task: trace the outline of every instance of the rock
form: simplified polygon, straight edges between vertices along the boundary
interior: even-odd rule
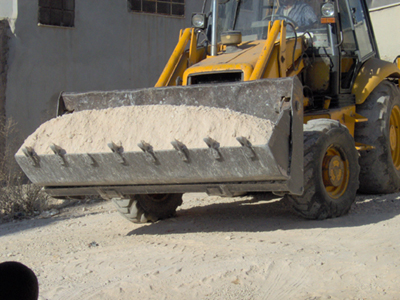
[[[52,210],[41,212],[43,213],[39,216],[42,218],[47,218],[60,214],[60,211],[56,209],[52,209]]]

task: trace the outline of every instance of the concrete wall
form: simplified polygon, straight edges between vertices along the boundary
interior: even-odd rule
[[[7,117],[12,117],[18,124],[23,137],[31,133],[44,121],[55,115],[57,97],[61,91],[76,91],[130,89],[153,86],[164,67],[177,42],[180,29],[190,25],[191,12],[200,10],[202,1],[186,1],[186,18],[179,18],[127,12],[127,0],[75,0],[75,28],[68,28],[37,26],[38,1],[28,0],[18,0],[18,14],[9,43],[8,77],[6,97],[6,105]]]
[[[6,137],[4,130],[6,122],[5,99],[6,94],[7,78],[8,63],[7,63],[9,47],[8,49],[9,32],[10,32],[9,22],[5,19],[0,20],[0,164],[4,154],[5,153]]]
[[[400,30],[397,29],[397,21],[400,15],[400,4],[379,8],[371,9],[370,14],[381,58],[385,60],[392,61],[400,54]]]

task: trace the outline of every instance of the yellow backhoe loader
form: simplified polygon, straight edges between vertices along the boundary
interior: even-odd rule
[[[252,192],[270,192],[286,198],[298,214],[311,219],[322,219],[341,216],[349,211],[358,190],[367,193],[392,193],[400,190],[400,117],[399,62],[390,63],[380,59],[365,0],[317,0],[313,1],[275,0],[213,0],[210,4],[205,0],[202,12],[192,14],[192,27],[181,31],[178,43],[154,88],[106,92],[62,93],[59,100],[58,118],[42,125],[22,146],[15,158],[33,183],[43,186],[46,192],[55,197],[74,197],[97,195],[114,201],[119,211],[129,220],[135,222],[154,221],[172,216],[182,201],[182,194],[188,192],[206,192],[212,195],[230,196]],[[255,139],[253,131],[239,131],[250,124],[265,124],[264,139]],[[122,116],[106,129],[93,125],[100,117],[104,119],[113,114]],[[68,125],[57,125],[57,120],[66,120],[72,124],[84,115],[85,122],[71,133]],[[155,138],[161,126],[165,132],[176,134],[165,137],[167,146],[161,147]],[[82,148],[70,146],[65,140],[83,135]],[[160,124],[160,109],[172,108],[170,118]],[[236,118],[241,120],[232,132],[226,125]],[[133,129],[116,140],[120,127]],[[57,132],[67,132],[62,138],[50,132]],[[105,149],[92,147],[96,143],[106,145]],[[215,125],[203,132],[208,121]],[[96,131],[101,131],[102,139],[96,140]],[[197,111],[207,112],[201,116],[192,115]],[[38,150],[44,145],[49,152]],[[121,114],[132,108],[132,114]],[[142,126],[153,130],[141,131]],[[185,138],[190,131],[191,140]]]

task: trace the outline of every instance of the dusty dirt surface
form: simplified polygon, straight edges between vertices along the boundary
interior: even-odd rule
[[[33,269],[38,277],[40,285],[40,299],[400,299],[400,194],[380,196],[359,196],[348,216],[322,221],[308,221],[296,216],[278,199],[269,199],[265,196],[258,200],[247,197],[233,199],[229,198],[208,197],[202,194],[187,194],[175,218],[151,224],[132,224],[119,215],[110,202],[96,202],[91,204],[70,206],[34,219],[10,222],[0,225],[0,261],[18,260]]]
[[[227,109],[204,107],[161,105],[146,105],[144,106],[131,106],[112,108],[101,110],[89,110],[61,116],[44,123],[30,136],[26,140],[21,148],[28,147],[32,147],[37,154],[53,154],[50,145],[55,144],[61,147],[68,153],[86,153],[107,152],[111,151],[106,144],[113,142],[122,146],[125,151],[141,151],[137,144],[143,140],[153,146],[154,150],[173,150],[171,143],[176,139],[183,143],[189,148],[202,148],[207,147],[202,138],[210,137],[220,143],[221,147],[232,146],[241,146],[235,137],[247,137],[251,143],[255,145],[266,144],[270,136],[272,126],[270,121]],[[23,155],[21,149],[16,154]]]

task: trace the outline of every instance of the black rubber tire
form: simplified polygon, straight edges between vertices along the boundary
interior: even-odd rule
[[[125,218],[134,223],[139,223],[154,222],[174,216],[176,212],[177,207],[182,204],[182,194],[153,194],[149,195],[133,195],[128,198],[116,198],[112,199],[119,213],[121,213]]]
[[[390,143],[390,116],[395,105],[400,106],[400,92],[398,87],[388,81],[383,81],[374,89],[365,102],[357,107],[357,112],[361,115],[368,118],[368,122],[357,123],[355,129],[355,141],[361,143],[374,146],[375,149],[364,151],[360,151],[360,191],[364,193],[380,194],[393,193],[400,190],[400,170],[396,170],[392,157]]]
[[[289,203],[298,214],[308,219],[323,219],[342,216],[350,210],[351,206],[355,200],[356,194],[359,184],[358,178],[359,174],[358,153],[355,147],[353,138],[346,127],[342,125],[337,121],[328,119],[309,120],[304,126],[304,192],[302,196],[286,195],[284,200]],[[327,191],[324,184],[322,167],[324,158],[327,150],[333,148],[340,153],[340,157],[348,162],[348,181],[342,192],[337,198],[333,198]]]

